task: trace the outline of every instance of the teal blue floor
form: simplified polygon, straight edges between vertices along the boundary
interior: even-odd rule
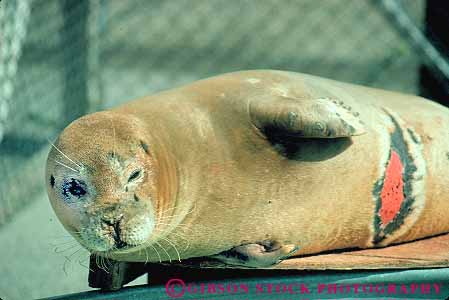
[[[53,299],[150,299],[154,300],[163,299],[233,299],[237,300],[250,299],[367,299],[447,299],[449,295],[449,269],[434,269],[430,270],[374,271],[314,272],[309,274],[305,273],[300,276],[276,277],[224,280],[204,282],[205,289],[201,290],[201,282],[191,285],[186,282],[184,287],[178,284],[173,290],[164,286],[156,286],[152,287],[142,286],[126,288],[119,291],[110,293],[97,292],[89,292],[52,298]],[[218,288],[220,284],[225,289],[220,292]],[[228,286],[232,288],[228,291]]]

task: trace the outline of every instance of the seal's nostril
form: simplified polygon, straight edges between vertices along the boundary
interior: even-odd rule
[[[121,218],[120,220],[114,223],[113,226],[114,232],[112,235],[113,237],[117,248],[119,249],[127,247],[128,245],[126,242],[121,239],[121,231],[120,226]]]
[[[116,241],[116,247],[120,249],[123,248],[127,247],[129,245],[125,242],[120,240],[121,241]]]
[[[112,224],[112,225],[114,232],[112,233],[112,237],[113,237],[117,247],[120,248],[122,248],[127,245],[126,244],[125,242],[121,240],[121,232],[120,225],[121,219]]]

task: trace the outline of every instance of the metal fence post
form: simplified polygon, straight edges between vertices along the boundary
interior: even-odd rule
[[[447,31],[449,24],[449,1],[443,1],[427,0],[426,4],[425,27],[425,33],[426,37],[433,41],[435,45],[440,51],[440,52],[449,62],[449,35]],[[449,107],[449,78],[435,75],[435,70],[426,65],[422,65],[420,69],[420,94],[425,97],[433,99]]]
[[[64,76],[64,90],[63,95],[65,120],[67,123],[84,114],[88,111],[89,107],[88,96],[88,22],[89,8],[89,1],[68,0],[64,0],[60,3],[62,8],[63,18],[63,24],[61,32],[61,50],[63,51],[62,60]]]

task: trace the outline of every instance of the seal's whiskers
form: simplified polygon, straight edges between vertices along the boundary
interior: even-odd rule
[[[161,226],[161,225],[165,226],[169,226],[171,224],[169,223],[161,222],[157,222],[155,225],[155,227]],[[188,225],[184,224],[179,224],[175,227],[179,227],[183,228],[181,227],[185,227]]]
[[[76,255],[72,258],[70,258],[72,263],[73,262],[76,260],[78,264],[79,265],[89,270],[91,270],[89,267],[84,264],[81,263],[84,262],[90,258],[90,255],[84,256],[84,261],[83,258],[84,251],[78,251],[84,249],[81,247],[81,248],[74,252],[70,257],[74,254]]]
[[[105,266],[104,259],[104,257],[98,253],[95,254],[96,265],[101,269],[107,273],[109,273],[109,270],[107,266]]]
[[[83,267],[89,270],[89,271],[93,271],[88,265],[84,264],[90,257],[91,256],[87,256],[83,261],[82,258],[78,259],[78,264]]]
[[[61,253],[65,251],[71,249],[69,248],[68,248],[64,250],[60,250],[61,247],[64,247],[78,245],[78,242],[75,240],[70,240],[72,241],[68,241],[60,242],[55,244],[51,243],[49,244],[53,247],[53,251],[56,253]]]
[[[147,264],[149,259],[148,254],[147,248],[144,248],[145,254],[145,264]],[[138,252],[140,253],[140,252],[142,249]]]
[[[161,217],[159,218],[163,219],[169,217],[173,217],[178,215],[166,216],[164,216],[164,214],[177,208],[178,207],[171,207],[173,208],[169,208],[161,212],[160,213]],[[194,204],[194,206],[184,215],[188,215],[190,214],[196,210],[196,204]]]
[[[184,252],[188,250],[190,246],[190,243],[189,239],[185,237],[185,236],[172,231],[171,234],[176,236],[185,241],[186,245],[182,250],[182,252]]]
[[[70,250],[79,245],[77,244],[69,244],[68,247],[66,244],[64,248],[64,245],[63,245],[56,247],[55,246],[54,253],[62,253],[66,251]]]
[[[185,241],[186,245],[182,251],[183,252],[185,252],[190,246],[190,242],[184,235],[177,233],[173,231],[168,235],[173,235],[178,237],[180,239]],[[187,225],[182,224],[181,225],[177,225],[177,227],[184,227]],[[155,239],[160,239],[163,237],[159,236],[156,236]],[[160,225],[169,225],[163,223]]]
[[[102,256],[100,256],[100,262],[102,266],[103,269],[107,272],[106,270],[109,270],[105,264],[105,258]]]
[[[169,240],[165,238],[160,238],[170,244],[174,249],[177,254],[178,258],[178,261],[181,262],[180,254],[175,245]]]
[[[48,238],[55,239],[74,239],[73,236],[64,234],[65,235],[55,235]],[[72,232],[75,233],[81,233],[79,232]],[[73,231],[68,231],[71,232]]]
[[[100,259],[101,268],[107,273],[109,273],[109,269],[105,264],[105,260],[104,256],[100,256],[100,257],[99,261]]]
[[[109,268],[111,267],[113,263],[111,261],[111,257],[109,256],[110,252],[107,252],[105,255],[105,260],[108,265],[108,269]]]
[[[54,148],[62,155],[71,162],[75,165],[81,170],[82,168],[82,166],[70,158],[57,147],[50,141],[51,140],[47,138],[48,141],[53,148]],[[79,173],[79,170],[78,171]]]
[[[161,257],[158,251],[150,242],[147,242],[143,245],[147,245],[151,247],[156,253],[158,257],[160,264],[162,261]],[[146,262],[148,262],[148,258],[147,256]]]
[[[154,243],[160,247],[166,254],[169,259],[170,264],[172,261],[172,259],[170,255],[166,249],[159,243],[155,241]]]
[[[63,163],[56,160],[54,160],[54,162],[60,165],[65,167],[66,168],[71,170],[77,173],[81,173],[79,171],[66,165]]]
[[[62,269],[66,276],[67,274],[68,276],[68,272],[67,271],[69,266],[72,261],[72,256],[78,253],[80,253],[80,250],[82,250],[82,247],[79,247],[73,252],[69,255],[68,256],[64,256],[65,260],[63,264],[63,265]]]

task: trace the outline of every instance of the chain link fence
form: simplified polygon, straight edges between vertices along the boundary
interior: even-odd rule
[[[345,1],[283,0],[174,0],[170,1],[152,0],[117,1],[95,0],[89,1],[59,0],[2,0],[0,6],[0,132],[3,132],[0,147],[0,224],[44,190],[43,170],[49,146],[47,139],[54,139],[62,128],[75,118],[88,112],[103,109],[131,99],[221,73],[246,69],[277,69],[297,71],[365,85],[411,93],[419,93],[419,70],[422,63],[434,65],[432,59],[420,43],[429,41],[424,36],[416,41],[416,32],[424,30],[425,0],[391,1],[349,0]],[[409,24],[397,23],[401,15],[408,20]],[[396,4],[395,10],[388,9],[388,3]],[[444,56],[437,66],[446,63]],[[415,33],[408,31],[414,25]]]

